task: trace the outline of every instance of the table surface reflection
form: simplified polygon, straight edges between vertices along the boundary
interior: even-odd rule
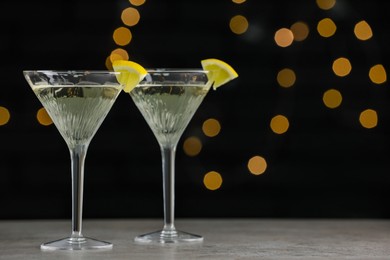
[[[53,252],[41,251],[39,246],[43,242],[54,240],[67,236],[70,231],[70,220],[0,220],[0,259],[54,259],[58,260],[65,259],[164,259],[366,259],[390,259],[390,220],[356,219],[296,219],[292,220],[286,219],[178,219],[175,224],[178,229],[202,235],[204,239],[203,243],[178,245],[172,244],[163,245],[143,244],[136,244],[133,240],[136,235],[160,229],[163,221],[155,219],[119,219],[97,220],[85,219],[83,228],[85,236],[92,237],[114,243],[113,249],[104,251],[81,251],[71,252],[57,251]]]

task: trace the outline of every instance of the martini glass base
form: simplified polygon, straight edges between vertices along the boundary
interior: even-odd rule
[[[161,230],[155,232],[142,235],[138,236],[134,239],[136,241],[134,242],[145,243],[173,244],[180,243],[188,243],[201,242],[203,241],[203,237],[198,235],[192,234],[186,232],[180,231],[168,232]]]
[[[50,251],[59,250],[89,250],[108,249],[112,249],[113,245],[111,243],[90,238],[85,237],[76,239],[72,238],[68,237],[70,238],[66,238],[50,242],[45,243],[41,245],[41,249],[44,250],[52,250]]]

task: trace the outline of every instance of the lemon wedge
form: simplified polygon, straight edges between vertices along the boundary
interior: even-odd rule
[[[115,72],[121,72],[117,77],[117,81],[118,79],[119,83],[124,85],[124,86],[123,90],[128,93],[137,86],[138,83],[148,74],[146,70],[146,69],[136,62],[124,60],[115,60],[112,65]]]
[[[211,83],[213,83],[213,89],[216,90],[217,88],[238,77],[237,73],[230,65],[223,61],[218,59],[212,58],[208,59],[205,59],[201,61],[202,66],[204,70],[209,71],[208,78]]]

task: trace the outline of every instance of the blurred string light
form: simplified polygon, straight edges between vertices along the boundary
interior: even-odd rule
[[[342,101],[342,96],[340,92],[338,90],[334,89],[328,89],[323,95],[323,103],[324,103],[326,107],[333,109],[338,107],[341,105]]]
[[[191,136],[186,139],[183,144],[183,150],[185,154],[191,157],[197,156],[201,151],[202,147],[203,146],[201,141],[198,137],[194,136]],[[220,123],[217,119],[213,118],[208,118],[210,119],[205,120],[202,125],[202,130],[205,136],[209,137],[213,137],[217,136],[220,132],[221,131],[221,127]]]
[[[340,77],[344,77],[348,75],[351,71],[352,70],[352,66],[349,60],[350,59],[348,59],[344,57],[340,57],[333,61],[332,68],[333,72],[338,76]]]
[[[221,130],[221,126],[218,120],[213,118],[212,118],[205,120],[202,126],[202,130],[205,135],[209,137],[214,137],[218,135]]]
[[[317,30],[319,34],[323,37],[328,38],[332,36],[336,33],[337,27],[333,20],[329,18],[325,18],[321,20],[320,20],[317,25]]]
[[[316,2],[319,8],[324,10],[328,10],[332,9],[335,5],[336,4],[336,0],[316,0]]]
[[[335,74],[340,77],[345,77],[349,75],[352,69],[351,63],[349,59],[344,57],[341,57],[333,61],[332,65],[332,69]],[[370,25],[365,20],[361,20],[355,24],[353,32],[357,39],[363,41],[369,40],[374,36]],[[333,109],[340,106],[342,102],[342,94],[337,89],[330,89],[323,94],[323,101],[326,107]],[[373,128],[377,126],[378,122],[378,116],[376,111],[372,109],[367,109],[360,113],[359,120],[360,124],[365,128]],[[375,84],[384,84],[387,80],[387,76],[386,71],[382,64],[376,64],[369,69],[368,76],[371,81]],[[329,18],[325,18],[318,23],[317,28],[319,34],[324,37],[329,37],[333,36],[337,29],[336,24]],[[337,1],[323,0],[317,0],[317,4],[321,9],[328,10],[334,7]]]
[[[186,155],[192,157],[199,155],[202,149],[202,143],[199,138],[195,136],[190,137],[186,138],[183,144],[183,150]],[[221,131],[221,127],[220,123],[217,119],[213,118],[209,118],[203,122],[202,126],[202,130],[205,136],[210,137],[214,137],[218,135]],[[205,187],[210,190],[215,190],[219,189],[222,184],[222,178],[221,174],[214,171],[211,171],[204,176],[203,181]]]
[[[295,21],[289,28],[285,27],[277,29],[274,34],[274,40],[277,46],[284,48],[290,47],[294,42],[301,42],[307,39],[310,33],[310,29],[307,23],[303,21]],[[330,88],[323,93],[322,101],[325,106],[330,109],[334,109],[340,107],[343,100],[342,92],[334,88]],[[346,57],[340,57],[332,61],[331,69],[337,77],[346,77],[350,75],[352,70],[352,65],[350,60]],[[337,25],[329,16],[318,21],[316,28],[319,35],[325,38],[331,38],[337,33]],[[293,68],[282,68],[277,74],[276,79],[279,86],[286,88],[290,88],[294,86],[297,76]],[[273,117],[270,122],[270,128],[274,133],[279,135],[284,134],[288,131],[290,124],[289,119],[284,115],[279,114]],[[229,24],[231,31],[235,34],[239,35],[248,31],[249,23],[245,15],[240,14],[232,17]],[[387,76],[386,71],[382,64],[376,64],[371,67],[367,75],[373,84],[384,84],[387,80]],[[355,24],[354,29],[354,34],[358,40],[367,41],[373,37],[373,33],[371,27],[364,19]],[[254,156],[248,160],[248,168],[249,172],[256,175],[261,174],[266,171],[267,165],[266,160],[260,156]],[[366,128],[372,128],[376,126],[378,122],[377,112],[372,109],[367,109],[360,114],[359,121],[362,126]],[[336,0],[316,0],[317,6],[324,11],[330,10],[336,6]],[[233,3],[240,4],[245,1],[232,0]]]
[[[276,45],[282,48],[290,47],[294,41],[299,42],[306,40],[309,36],[310,30],[309,26],[303,21],[297,21],[288,28],[285,27],[277,29],[274,34],[274,41]],[[327,108],[332,109],[338,108],[342,104],[343,98],[342,93],[338,90],[334,88],[330,88],[323,93],[322,99],[323,103]],[[349,76],[352,70],[352,65],[349,59],[345,57],[340,57],[332,61],[331,68],[334,74],[339,77],[344,77]],[[335,35],[337,30],[337,25],[329,16],[318,21],[316,28],[319,35],[325,38],[329,38]],[[280,87],[287,88],[294,86],[296,79],[296,74],[293,68],[284,68],[277,72],[276,80]],[[355,24],[353,32],[357,39],[363,41],[367,41],[373,37],[373,33],[370,25],[364,19]],[[270,127],[273,132],[280,135],[287,132],[290,124],[287,117],[283,115],[275,115],[270,122]],[[387,76],[385,68],[382,64],[376,64],[371,67],[368,74],[370,80],[375,84],[384,84],[387,80]],[[371,128],[376,126],[378,122],[377,112],[372,109],[367,109],[360,114],[359,121],[362,126],[366,128]],[[260,156],[255,156],[248,161],[248,169],[253,174],[260,172],[266,171],[266,163],[264,158]],[[316,0],[317,6],[324,11],[330,10],[336,6],[336,0]],[[235,28],[240,28],[239,25],[245,23],[236,21],[234,26],[232,26],[232,18],[230,22],[232,32],[238,34],[245,32],[247,28],[241,31]],[[240,16],[243,21],[246,16]],[[262,170],[254,170],[257,167]],[[235,3],[238,1],[231,0]],[[245,25],[248,24],[246,19]]]
[[[248,29],[249,25],[249,23],[246,17],[242,15],[235,15],[235,16],[231,18],[229,25],[230,28],[233,33],[237,34],[241,34],[245,33]]]
[[[359,121],[364,128],[368,128],[368,129],[376,127],[378,123],[378,116],[376,111],[372,109],[367,109],[362,112],[361,112],[359,117]]]
[[[283,28],[276,32],[274,38],[278,46],[282,47],[286,47],[291,45],[294,39],[294,32],[297,36],[297,41],[303,41],[307,36],[309,31],[307,25],[302,22],[299,22],[292,26],[291,29]],[[231,31],[235,34],[240,35],[246,33],[249,28],[249,23],[247,18],[243,15],[235,15],[230,19],[229,26]],[[266,171],[267,165],[266,160],[260,156],[255,156],[248,160],[247,166],[250,173],[256,175],[261,175]],[[278,75],[278,81],[281,86],[286,87],[290,87],[294,84],[296,79],[294,71],[287,68],[280,71]],[[206,136],[212,137],[218,134],[220,130],[220,125],[217,119],[209,119],[204,122],[202,129]],[[211,176],[222,183],[222,177],[213,172],[205,175],[204,182],[205,186],[210,189],[206,183],[206,178]],[[233,3],[237,4],[241,4],[245,2],[245,0],[232,0]]]
[[[304,22],[300,21],[296,22],[290,27],[291,33],[292,31],[294,41],[302,41],[306,39],[308,37],[309,33],[309,29],[308,25]]]
[[[215,171],[210,171],[204,175],[203,182],[205,187],[210,190],[216,190],[220,188],[222,184],[223,180],[221,174]]]
[[[286,47],[290,46],[293,42],[294,38],[294,34],[293,33],[290,29],[286,28],[282,28],[278,30],[277,30],[274,36],[274,39],[276,43],[279,47]]]
[[[138,23],[140,19],[140,15],[137,9],[136,9],[132,7],[128,7],[122,11],[121,18],[123,23],[128,26],[134,26]]]
[[[245,0],[232,0],[233,3],[237,4],[241,4],[247,1]]]
[[[185,141],[183,143],[183,147],[184,153],[188,156],[192,157],[196,156],[200,153],[202,148],[202,144],[201,140],[197,137],[196,136],[192,136],[185,139]]]
[[[230,30],[235,34],[240,35],[248,32],[249,26],[250,26],[247,18],[243,15],[235,15],[230,19],[229,26]],[[206,136],[211,137],[216,136],[219,132],[221,127],[217,119],[210,119],[205,121],[202,127],[203,132]],[[282,31],[275,33],[275,41],[281,46],[285,47],[291,45],[294,38],[292,31],[286,28],[287,32]],[[257,157],[249,160],[248,165],[248,169],[250,173],[257,175],[264,173],[266,166],[264,167],[266,164],[264,158],[259,157],[263,159],[263,163],[259,164]],[[295,82],[295,78],[293,79],[292,73],[286,69],[286,71],[282,71],[279,77],[282,85],[289,87],[295,83],[291,83],[291,81]],[[301,38],[305,38],[305,32],[301,31],[300,24],[294,26],[298,34],[302,35]],[[247,1],[243,0],[232,0],[233,3],[237,4],[241,4]],[[252,35],[254,30],[256,31],[257,27],[253,25],[252,29]]]
[[[288,28],[280,28],[275,31],[274,38],[276,45],[282,48],[286,48],[292,45],[293,41],[299,42],[305,40],[309,36],[310,30],[309,26],[303,21],[297,21]],[[338,108],[342,104],[343,98],[342,93],[338,90],[334,88],[330,88],[323,93],[322,99],[323,103],[327,108],[332,109]],[[331,68],[334,74],[339,77],[344,77],[349,76],[352,70],[352,65],[349,59],[345,57],[339,57],[332,62]],[[318,21],[316,28],[319,35],[325,38],[329,38],[335,35],[337,30],[337,25],[329,16]],[[290,88],[296,83],[296,74],[293,68],[285,68],[278,71],[276,78],[278,85],[284,88]],[[369,40],[374,36],[370,25],[364,19],[355,24],[353,32],[357,39],[363,41]],[[387,74],[383,64],[375,64],[369,69],[368,76],[372,83],[377,84],[384,84],[387,80]],[[277,134],[283,134],[287,132],[289,128],[289,121],[287,117],[283,115],[277,115],[270,120],[270,127],[273,132]],[[366,128],[372,128],[377,126],[378,120],[377,112],[372,109],[367,109],[360,114],[359,121],[362,126]],[[336,6],[336,0],[316,0],[317,6],[324,11],[330,10]]]
[[[296,76],[294,71],[292,69],[288,68],[283,68],[285,69],[280,70],[277,75],[277,81],[280,86],[286,88],[293,86],[296,80]]]
[[[334,60],[332,64],[332,69],[335,75],[339,77],[345,77],[349,75],[352,69],[352,65],[349,59],[345,57],[341,57]],[[329,89],[323,93],[323,102],[325,106],[331,109],[339,107],[342,102],[342,94],[337,89]],[[355,24],[353,31],[354,34],[358,40],[365,41],[372,39],[373,35],[371,27],[364,19]],[[387,74],[383,64],[377,64],[370,67],[368,74],[368,78],[375,84],[384,84],[387,80]],[[375,128],[378,124],[378,117],[377,112],[373,109],[367,109],[360,113],[359,120],[360,124],[365,128]],[[335,34],[337,27],[331,18],[326,18],[319,21],[317,25],[317,32],[323,37],[329,38]],[[336,3],[336,0],[316,0],[318,7],[324,10],[328,10],[334,7]]]
[[[229,27],[232,32],[237,35],[241,35],[247,32],[249,25],[248,19],[243,15],[238,14],[231,17],[229,23]],[[202,143],[200,139],[195,136],[191,136],[186,139],[183,144],[183,150],[186,155],[192,157],[199,155],[202,149]],[[215,137],[220,133],[221,129],[221,125],[218,119],[213,118],[209,118],[203,122],[202,127],[202,131],[205,136],[210,137]],[[204,175],[203,182],[205,187],[210,190],[215,190],[219,189],[222,184],[222,177],[220,173],[212,171]],[[245,2],[245,0],[232,0],[233,3],[237,4],[241,4]]]
[[[379,64],[372,66],[369,71],[369,77],[372,82],[376,84],[381,84],[386,82],[387,80],[387,75],[384,67],[382,64]]]
[[[127,7],[121,11],[121,20],[123,25],[114,30],[113,35],[113,39],[116,45],[121,47],[112,51],[105,61],[105,65],[107,69],[112,70],[112,61],[123,59],[124,60],[129,60],[129,55],[127,51],[123,48],[131,43],[133,36],[131,30],[127,27],[132,27],[137,25],[139,23],[141,16],[138,10],[135,8],[145,4],[146,0],[130,0],[129,3],[135,7]]]
[[[357,23],[354,28],[354,33],[355,35],[358,39],[363,41],[371,39],[373,35],[370,25],[365,21],[364,20]]]
[[[127,51],[121,48],[118,48],[116,49],[111,52],[110,59],[113,63],[113,61],[119,59],[123,59],[127,60],[129,59],[129,55],[128,55]]]
[[[270,123],[270,127],[273,132],[277,134],[282,134],[286,133],[289,127],[289,121],[287,117],[283,115],[277,115],[272,118]]]
[[[132,39],[132,34],[130,30],[128,28],[124,27],[120,27],[116,29],[113,34],[113,38],[116,44],[120,46],[124,46],[129,44]]]
[[[0,106],[0,126],[6,125],[9,121],[11,116],[10,117],[10,113],[9,111],[6,107]]]
[[[45,108],[41,107],[37,112],[36,117],[39,123],[44,126],[48,126],[52,124],[53,123],[51,118],[48,114]]]
[[[249,25],[248,19],[243,15],[235,15],[230,19],[229,26],[230,30],[235,34],[239,35],[243,34],[248,31]],[[242,4],[246,1],[244,0],[232,0],[233,3],[238,4]]]
[[[195,136],[191,136],[186,139],[183,144],[183,150],[186,155],[192,157],[199,155],[202,149],[202,143],[199,138]],[[209,118],[203,122],[202,126],[202,130],[205,136],[210,137],[214,137],[218,135],[221,131],[221,127],[220,123],[217,119],[213,118]],[[222,184],[222,178],[221,174],[214,171],[211,171],[204,176],[203,181],[205,187],[210,190],[215,190],[219,189]]]
[[[140,6],[144,4],[145,2],[145,0],[130,0],[130,3],[135,6]]]
[[[106,59],[106,67],[110,69],[111,71],[112,67],[112,63],[116,60],[129,60],[129,56],[127,51],[125,49],[121,48],[116,48],[118,49],[113,50],[110,55]]]
[[[249,159],[247,166],[251,174],[256,175],[260,175],[264,173],[266,171],[267,167],[267,163],[264,157],[260,156],[256,155],[258,156],[253,156],[253,157]]]

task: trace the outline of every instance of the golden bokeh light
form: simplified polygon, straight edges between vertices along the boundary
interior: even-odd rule
[[[249,25],[247,18],[241,15],[237,15],[233,17],[232,17],[230,21],[229,26],[232,32],[236,34],[241,34],[245,33],[248,29]]]
[[[364,41],[369,39],[372,38],[373,34],[370,25],[364,20],[357,23],[354,28],[354,33],[356,37],[360,40]]]
[[[244,3],[246,0],[232,0],[233,3],[240,4]]]
[[[107,70],[112,71],[113,71],[113,68],[111,59],[111,55],[107,57],[105,63],[105,67],[106,65]]]
[[[204,175],[203,182],[206,188],[210,190],[216,190],[220,188],[223,182],[221,174],[215,171],[211,171]]]
[[[38,121],[41,125],[47,126],[52,124],[53,123],[51,118],[48,114],[45,108],[40,108],[38,111],[36,116]]]
[[[200,139],[196,137],[192,136],[193,137],[189,137],[184,141],[183,145],[183,149],[186,155],[190,156],[191,157],[195,156],[199,154],[202,148],[202,143]]]
[[[319,34],[323,37],[327,38],[333,36],[335,33],[337,29],[336,24],[329,18],[323,18],[317,25],[317,30]]]
[[[247,166],[251,174],[258,175],[262,174],[266,171],[267,167],[267,163],[265,159],[261,156],[253,156],[248,162]]]
[[[308,37],[309,33],[309,28],[307,24],[303,22],[295,22],[290,28],[291,32],[292,30],[293,36],[295,41],[302,41],[306,39]]]
[[[378,123],[378,116],[376,111],[372,109],[367,109],[362,112],[361,113],[359,117],[359,121],[364,128],[368,128],[368,129],[376,127]]]
[[[109,57],[111,63],[112,63],[116,60],[121,60],[123,59],[122,55],[121,55],[117,53],[111,53]]]
[[[277,30],[274,36],[274,39],[277,45],[281,47],[287,47],[291,45],[294,39],[294,36],[291,30],[286,28],[282,28],[278,30]]]
[[[336,3],[336,0],[316,0],[317,5],[320,9],[327,10],[328,10],[334,7]]]
[[[220,125],[219,121],[213,118],[212,118],[205,120],[202,126],[202,130],[205,135],[209,137],[214,137],[218,135],[221,129],[221,125]]]
[[[140,19],[140,15],[137,9],[136,9],[132,7],[128,7],[122,11],[121,18],[123,23],[128,26],[132,26],[136,25],[139,21]]]
[[[280,70],[277,75],[277,81],[280,86],[283,87],[287,88],[293,86],[296,80],[296,76],[294,71],[293,70],[288,68],[283,68],[285,69]]]
[[[333,61],[332,68],[333,71],[337,76],[342,77],[346,76],[351,72],[352,68],[351,64],[349,60],[350,59],[348,59],[344,57],[341,57]]]
[[[326,107],[333,109],[338,107],[341,105],[342,101],[342,96],[340,92],[338,90],[334,89],[328,89],[323,95],[323,103],[324,103]]]
[[[135,6],[140,6],[144,4],[145,2],[145,0],[130,0],[130,3]]]
[[[132,38],[132,36],[131,32],[128,28],[124,27],[120,27],[116,29],[113,34],[113,38],[116,44],[120,46],[124,46],[129,44]]]
[[[289,121],[286,116],[280,115],[276,115],[271,119],[270,126],[273,132],[277,134],[281,134],[286,133],[289,127]]]
[[[2,106],[0,106],[0,126],[4,125],[8,123],[10,119],[10,113],[8,109]]]
[[[381,84],[386,82],[387,80],[387,74],[385,69],[383,65],[379,64],[377,64],[370,68],[369,73],[369,77],[372,82],[376,84]]]
[[[114,62],[116,60],[129,60],[129,56],[127,51],[121,48],[117,48],[111,52],[110,57],[111,62]]]

